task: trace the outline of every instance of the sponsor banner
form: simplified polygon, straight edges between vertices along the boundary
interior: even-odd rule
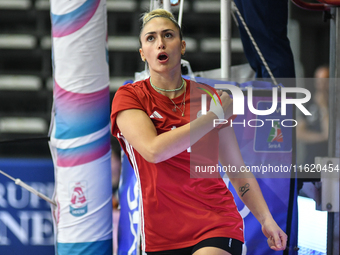
[[[54,240],[54,232],[50,204],[44,200],[19,186],[5,176],[0,175],[0,254],[5,254],[17,255],[21,254],[30,255],[42,254],[47,255],[55,255]],[[0,159],[0,169],[15,178],[18,178],[38,191],[52,199],[54,188],[54,171],[52,159],[20,159],[14,158],[12,159]]]
[[[281,107],[281,102],[279,97],[277,106],[274,112],[266,116],[256,115],[248,111],[243,115],[238,115],[234,121],[233,126],[244,161],[249,170],[254,174],[256,178],[291,178],[291,173],[294,169],[292,168],[293,164],[292,160],[293,146],[293,133],[295,125],[293,118],[293,109],[292,105],[287,105],[287,114],[282,116]],[[252,99],[255,106],[262,110],[270,108],[272,104],[269,97],[257,96]]]
[[[291,238],[289,246],[290,254],[296,254],[293,248],[297,245],[296,233],[297,229],[292,229],[288,218],[293,217],[292,222],[295,222],[297,216],[291,216],[289,210],[291,204],[296,204],[296,193],[290,202],[292,169],[293,163],[293,131],[297,123],[293,118],[293,108],[292,104],[284,104],[285,112],[283,115],[281,97],[278,96],[273,104],[273,97],[274,93],[267,93],[273,91],[271,87],[265,82],[263,88],[258,81],[249,99],[249,89],[244,88],[241,95],[236,93],[241,92],[242,84],[235,89],[231,89],[235,100],[241,100],[244,104],[238,110],[242,109],[243,114],[238,114],[236,118],[227,120],[223,119],[216,124],[217,129],[223,127],[223,125],[229,125],[233,127],[245,165],[244,171],[251,171],[257,179],[269,208],[278,225],[286,232],[291,231],[288,235]],[[200,149],[195,149],[193,145],[191,153],[199,153],[195,155],[191,155],[191,159],[196,159],[191,162],[191,175],[193,177],[197,176],[209,178],[215,177],[217,172],[223,176],[226,184],[233,194],[239,211],[244,220],[245,226],[245,241],[243,254],[261,255],[280,254],[284,252],[276,252],[270,249],[267,244],[267,238],[263,235],[260,224],[240,199],[237,193],[226,176],[226,172],[231,171],[241,171],[232,165],[230,168],[224,168],[220,165],[214,166],[206,162],[202,162],[202,158],[206,158],[213,145],[211,139],[198,146]],[[201,94],[201,106],[197,107],[199,100],[192,98],[193,108],[192,119],[214,106],[214,95],[215,91],[212,89],[207,89],[210,93],[206,92],[209,102]],[[220,88],[224,81],[209,80],[205,78],[205,83],[211,86],[218,84]],[[198,162],[208,167],[195,168],[192,165]],[[192,171],[197,169],[206,171],[203,173],[197,173]],[[261,115],[255,113],[262,113],[266,111],[270,113]],[[215,101],[218,102],[218,97],[215,97]],[[229,82],[228,85],[234,85]]]
[[[245,114],[237,117],[234,122],[234,129],[245,165],[260,170],[252,173],[256,176],[264,197],[268,205],[269,209],[278,225],[286,232],[291,228],[287,224],[287,220],[289,216],[289,204],[296,200],[296,194],[291,202],[290,200],[291,180],[291,171],[286,171],[293,163],[293,132],[295,124],[293,120],[293,109],[292,105],[287,105],[286,115],[282,115],[281,106],[281,98],[278,98],[278,102],[274,112],[266,116],[262,115],[255,115],[249,111],[247,104],[249,98],[245,95]],[[245,241],[243,254],[260,255],[283,254],[283,251],[277,252],[270,249],[267,244],[267,238],[263,235],[260,224],[249,210],[240,199],[237,193],[227,179],[225,179],[226,184],[233,194],[239,211],[244,219],[245,229]],[[259,110],[266,110],[271,108],[272,104],[271,97],[266,96],[262,96],[259,90],[252,98],[253,106]],[[298,254],[293,248],[297,243],[297,239],[294,233],[298,229],[293,229],[291,233],[287,233],[290,237],[289,254]],[[277,166],[281,166],[278,171],[274,171]],[[260,169],[261,166],[266,168]]]
[[[139,225],[140,221],[139,214],[139,191],[137,179],[133,169],[130,164],[128,159],[125,153],[122,158],[122,170],[120,179],[119,192],[120,214],[118,230],[118,255],[127,255],[125,254],[134,255],[139,254],[139,249],[138,245],[140,236],[139,235]]]

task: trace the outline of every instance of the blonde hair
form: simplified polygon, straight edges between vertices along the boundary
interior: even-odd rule
[[[146,13],[144,13],[141,19],[142,20],[142,24],[140,32],[141,32],[147,23],[154,18],[160,17],[162,18],[166,18],[173,22],[174,24],[178,29],[180,33],[180,38],[182,41],[183,37],[183,36],[181,28],[171,12],[169,12],[163,9],[156,9]]]

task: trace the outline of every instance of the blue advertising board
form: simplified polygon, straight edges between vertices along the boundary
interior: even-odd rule
[[[118,230],[118,255],[123,255],[127,254],[132,255],[138,255],[139,237],[139,200],[138,183],[133,168],[132,168],[126,155],[124,154],[122,158],[122,172],[120,178],[119,196],[120,206],[120,214]]]
[[[0,255],[37,255],[41,254],[46,255],[51,255],[55,254],[54,247],[54,241],[53,220],[49,203],[19,186],[7,177],[0,175]],[[54,169],[52,159],[13,159],[0,159],[0,170],[8,174],[16,179],[18,178],[38,191],[51,198],[54,191]]]

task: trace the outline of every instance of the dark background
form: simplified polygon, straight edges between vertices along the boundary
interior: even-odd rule
[[[27,0],[28,6],[21,8],[4,6],[0,5],[0,158],[17,157],[50,157],[47,141],[41,140],[1,143],[1,141],[5,141],[26,138],[47,137],[53,97],[51,86],[52,68],[50,40],[50,19],[49,0]],[[220,38],[220,25],[219,0],[202,1],[186,0],[183,21],[183,27],[184,37],[191,40],[197,46],[187,50],[184,58],[190,62],[193,72],[220,68],[220,55],[218,47],[207,52],[201,48],[204,43]],[[316,67],[329,62],[329,21],[323,21],[323,12],[307,11],[301,9],[290,3],[290,18],[298,29],[295,37],[291,38],[295,57],[298,64],[297,77],[313,77],[313,73]],[[132,0],[128,1],[121,1],[107,0],[108,5],[108,27],[109,43],[114,38],[128,37],[137,40],[140,25],[139,20],[141,14],[147,10],[149,1]],[[144,70],[144,65],[140,58],[137,47],[126,49],[117,44],[117,47],[109,47],[109,62],[110,76],[113,81],[110,86],[111,98],[113,97],[116,89],[124,80],[134,77],[134,73]],[[4,124],[7,117],[22,118],[38,118],[45,123],[45,129],[27,132],[23,126],[16,131],[5,129]],[[15,80],[10,87],[4,88],[1,78],[8,75],[12,77],[18,75],[28,75],[38,78],[39,88],[29,90],[19,87]],[[1,43],[1,39],[8,37],[8,35],[23,35],[28,36],[35,42],[31,45],[14,47],[12,42]],[[232,65],[248,63],[242,51],[234,50],[232,54]],[[218,6],[210,10],[197,8],[201,2],[208,2],[210,6]],[[233,21],[232,38],[238,39],[239,35],[237,27]],[[119,2],[129,2],[132,7],[126,8],[120,7]],[[178,13],[174,8],[175,17]],[[109,4],[115,2],[115,7]]]

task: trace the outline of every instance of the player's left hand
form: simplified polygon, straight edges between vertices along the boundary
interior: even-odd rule
[[[267,219],[262,225],[262,231],[264,235],[268,238],[267,241],[269,247],[274,250],[277,251],[286,250],[287,236],[282,230],[273,219]]]

